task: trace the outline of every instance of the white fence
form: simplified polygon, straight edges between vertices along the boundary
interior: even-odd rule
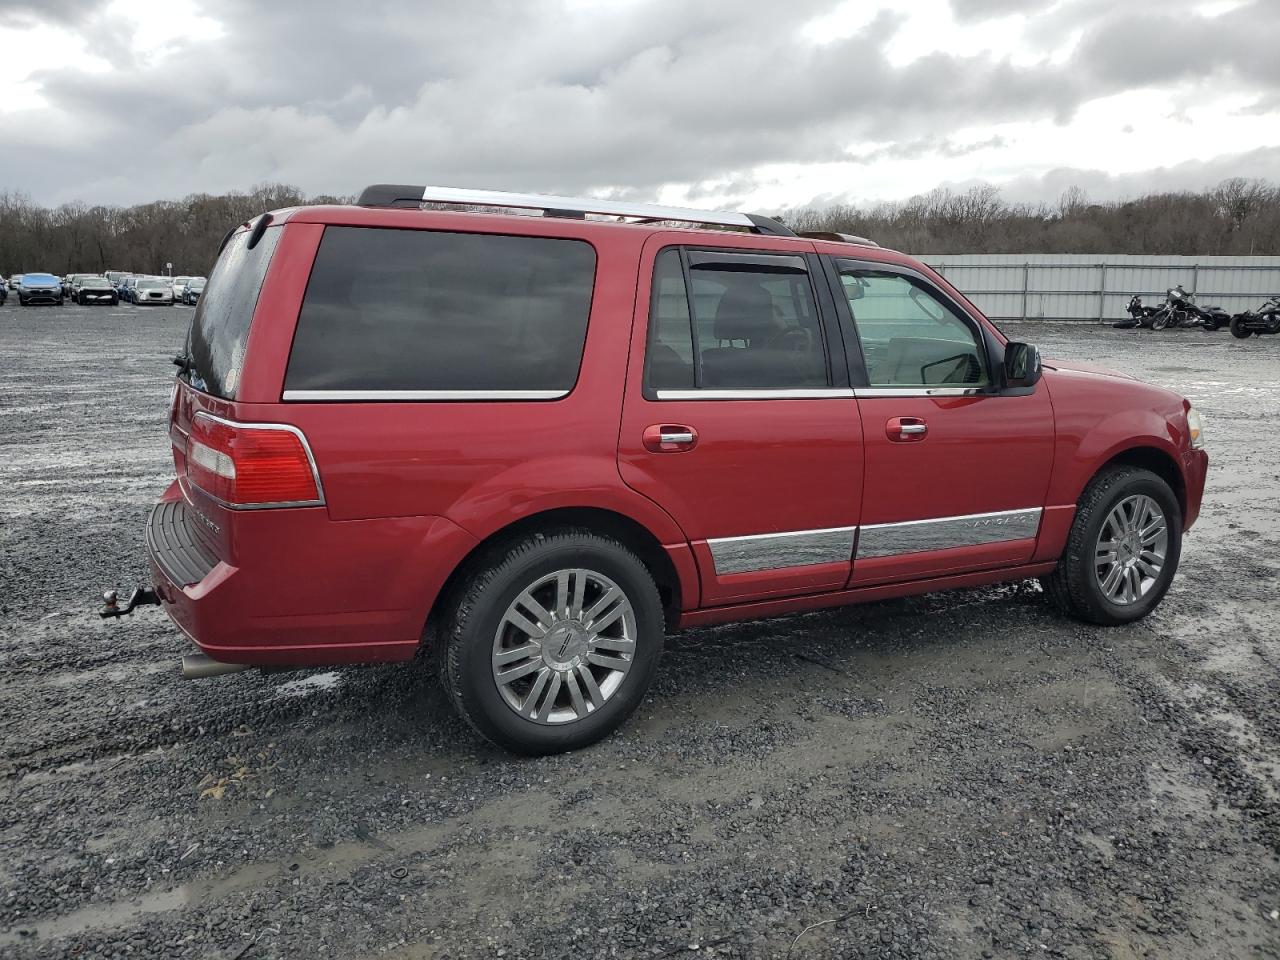
[[[1123,317],[1130,297],[1137,293],[1149,304],[1162,299],[1167,289],[1179,283],[1203,306],[1220,306],[1229,313],[1255,308],[1268,297],[1280,295],[1280,257],[1194,257],[1107,255],[954,254],[921,256],[993,319],[1091,320],[1105,323]]]

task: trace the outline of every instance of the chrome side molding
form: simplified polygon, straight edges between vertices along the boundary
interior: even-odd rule
[[[1037,508],[862,526],[858,537],[857,558],[873,558],[1032,538],[1037,535],[1043,508]]]
[[[846,562],[851,558],[857,526],[742,536],[708,540],[717,575],[754,572],[787,567]]]

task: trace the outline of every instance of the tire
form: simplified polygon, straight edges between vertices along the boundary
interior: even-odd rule
[[[1054,572],[1040,579],[1047,595],[1059,610],[1079,620],[1109,626],[1130,623],[1147,616],[1162,600],[1176,572],[1180,556],[1182,514],[1176,498],[1166,481],[1146,469],[1117,465],[1100,471],[1091,481],[1078,501],[1077,510],[1064,551]],[[1127,557],[1129,547],[1122,544],[1112,523],[1113,511],[1123,511],[1129,503],[1139,508],[1137,520],[1139,531],[1146,515],[1140,508],[1147,501],[1164,514],[1163,556],[1156,575],[1149,577],[1142,567],[1136,566],[1137,589],[1131,588],[1131,580],[1122,574],[1116,584],[1120,591],[1132,594],[1132,598],[1109,595],[1100,579],[1108,579],[1114,564],[1100,574],[1103,564],[1097,562],[1104,533],[1121,545],[1113,552],[1116,557]],[[1141,559],[1150,571],[1160,535],[1156,532],[1151,549],[1142,538]]]
[[[1229,325],[1232,336],[1238,339],[1245,339],[1250,336],[1251,331],[1243,329],[1242,323],[1244,319],[1240,314],[1232,317]]]
[[[656,670],[664,642],[664,613],[655,583],[639,557],[621,542],[581,529],[561,529],[499,545],[463,576],[445,626],[441,678],[455,709],[478,733],[500,746],[521,754],[540,755],[576,749],[592,744],[617,729],[640,703]],[[620,595],[597,613],[594,622],[613,616],[597,635],[585,628],[596,602],[607,603],[613,587]],[[582,589],[578,618],[559,607],[561,590],[571,603]],[[554,640],[556,647],[533,639],[535,634],[518,625],[520,621]],[[541,603],[541,614],[535,615],[521,594]],[[505,686],[497,677],[499,669],[514,675]],[[585,662],[587,656],[603,658],[604,663]]]
[[[1170,324],[1170,317],[1167,312],[1153,315],[1150,321],[1150,328],[1157,331],[1165,329]]]

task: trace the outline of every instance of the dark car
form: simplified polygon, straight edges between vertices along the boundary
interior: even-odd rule
[[[20,305],[24,306],[40,304],[62,305],[64,300],[61,281],[58,277],[47,273],[27,273],[20,278],[17,290]]]
[[[78,280],[77,287],[76,302],[82,305],[105,304],[113,306],[118,305],[118,295],[110,283],[105,277],[91,276],[83,276]]]
[[[189,279],[183,290],[182,297],[182,303],[193,306],[198,304],[205,287],[206,282],[206,278],[202,277],[194,277]]]
[[[436,653],[445,695],[478,732],[510,749],[541,754],[584,746],[615,730],[643,700],[670,630],[1038,577],[1061,611],[1094,625],[1133,624],[1154,610],[1172,584],[1185,532],[1199,515],[1208,461],[1200,415],[1177,393],[1089,365],[1041,359],[1034,346],[1009,340],[941,275],[916,259],[853,237],[805,237],[766,217],[571,198],[386,185],[367,188],[356,206],[306,206],[265,214],[228,236],[191,325],[161,442],[171,443],[176,475],[146,523],[151,580],[130,601],[159,603],[201,652],[183,666],[189,678],[263,667],[413,661],[424,645]],[[417,209],[420,201],[545,210],[543,217]],[[588,213],[631,218],[629,223],[586,220]],[[122,613],[109,592],[104,616]]]

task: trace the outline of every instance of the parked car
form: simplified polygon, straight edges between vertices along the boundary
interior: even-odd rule
[[[7,283],[8,289],[15,292],[23,274],[14,274],[9,279]]]
[[[105,277],[82,277],[77,284],[77,302],[81,305],[105,304],[113,306],[118,305],[118,294]]]
[[[2,281],[0,277],[0,305],[4,305],[6,303],[8,294],[8,288],[7,283]]]
[[[137,282],[142,278],[135,275],[128,275],[122,279],[118,293],[121,300],[132,303],[134,302],[134,288]]]
[[[173,288],[171,283],[165,278],[139,278],[131,288],[132,302],[139,305],[148,304],[170,305],[174,304]]]
[[[61,280],[54,275],[46,273],[28,273],[21,276],[17,289],[17,293],[20,305],[51,304],[62,305],[64,301]]]
[[[187,276],[172,277],[171,281],[175,303],[182,302],[185,287],[191,278]]]
[[[205,287],[206,278],[202,277],[192,277],[188,281],[184,288],[182,296],[182,302],[188,305],[197,305]]]
[[[118,288],[122,280],[129,275],[127,272],[109,270],[104,272],[104,275],[112,285],[113,287]]]
[[[73,274],[68,276],[64,289],[65,295],[73,301],[78,302],[78,294],[81,282],[86,278],[100,277],[95,274]]]
[[[669,630],[1034,577],[1059,609],[1090,624],[1128,624],[1150,614],[1171,585],[1185,532],[1198,518],[1208,461],[1200,413],[1174,392],[1087,364],[1041,359],[1035,347],[1008,339],[944,278],[918,260],[855,238],[810,239],[764,217],[586,200],[419,187],[373,186],[350,207],[303,207],[265,214],[228,236],[191,325],[169,416],[176,476],[146,523],[152,582],[122,602],[109,592],[104,617],[158,602],[202,652],[183,661],[188,678],[249,668],[411,660],[424,644],[437,653],[448,698],[478,732],[512,750],[539,754],[584,746],[616,729],[643,699]],[[404,208],[414,201],[541,209],[542,217]],[[650,222],[601,222],[590,213]],[[673,229],[676,219],[713,228]]]

